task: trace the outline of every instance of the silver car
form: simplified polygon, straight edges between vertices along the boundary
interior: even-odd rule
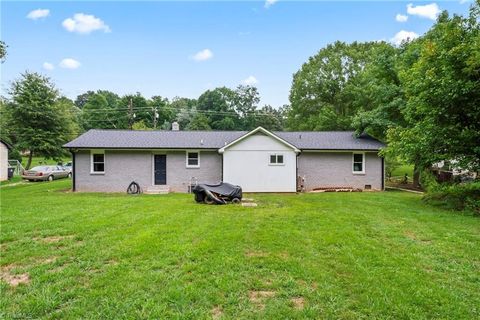
[[[29,170],[25,170],[22,175],[22,178],[31,181],[53,181],[54,179],[69,178],[71,177],[71,172],[62,166],[50,165],[48,166],[37,166]]]
[[[67,163],[63,165],[63,169],[64,167],[70,174],[72,171],[72,167],[73,169],[72,162],[67,162]]]

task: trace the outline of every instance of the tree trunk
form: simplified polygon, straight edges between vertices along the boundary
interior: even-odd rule
[[[26,166],[26,170],[29,170],[32,162],[33,155],[33,151],[31,150],[30,150],[27,163]]]
[[[419,188],[420,186],[420,168],[417,162],[416,161],[414,165],[413,178],[413,186]]]

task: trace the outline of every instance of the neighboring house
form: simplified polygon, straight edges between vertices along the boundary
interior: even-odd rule
[[[296,192],[299,188],[300,180],[304,190],[310,191],[316,188],[345,187],[380,190],[384,189],[384,160],[377,154],[384,144],[368,136],[356,138],[353,132],[272,132],[260,127],[249,132],[243,131],[139,131],[117,130],[91,130],[63,146],[73,153],[73,190],[78,191],[125,192],[130,182],[135,181],[145,190],[161,190],[179,192],[187,192],[190,185],[197,183],[216,183],[223,181],[239,185],[247,192]]]
[[[433,164],[432,167],[432,171],[436,178],[440,182],[450,181],[454,179],[459,179],[462,181],[475,180],[477,177],[477,173],[466,169],[460,168],[458,165],[458,160],[443,160]]]
[[[0,139],[0,181],[4,181],[8,179],[8,155],[10,149],[11,151],[11,145],[6,142],[5,141]]]

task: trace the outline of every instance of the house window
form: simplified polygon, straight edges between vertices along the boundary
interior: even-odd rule
[[[356,174],[364,174],[365,172],[365,154],[363,153],[354,153],[353,156],[353,173]]]
[[[105,171],[105,155],[103,151],[96,151],[91,153],[91,173],[96,174],[103,174]]]
[[[186,167],[189,168],[199,168],[200,166],[200,156],[198,151],[187,151],[186,158]]]
[[[269,164],[272,165],[284,165],[284,156],[281,154],[271,154]]]

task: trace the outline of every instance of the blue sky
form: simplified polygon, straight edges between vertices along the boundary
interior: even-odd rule
[[[453,13],[466,14],[469,6],[468,1],[415,2],[395,1],[313,1],[307,2],[271,0],[238,2],[226,1],[204,2],[129,2],[125,1],[87,2],[1,2],[1,39],[9,45],[7,61],[1,65],[1,93],[5,95],[10,82],[26,70],[40,72],[52,78],[63,94],[71,98],[88,90],[106,89],[121,94],[140,92],[147,97],[159,95],[171,98],[178,96],[196,98],[207,89],[219,86],[235,87],[242,83],[256,84],[260,92],[263,102],[277,107],[287,103],[293,74],[312,55],[327,44],[337,40],[347,41],[394,40],[395,35],[399,37],[421,35],[433,25],[436,11],[446,9]]]

